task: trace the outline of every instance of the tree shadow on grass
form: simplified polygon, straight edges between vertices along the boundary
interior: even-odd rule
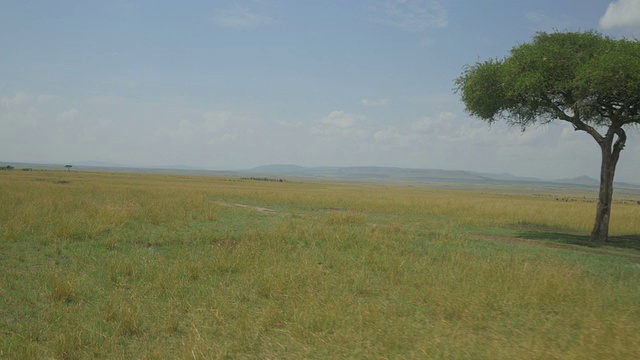
[[[543,241],[550,241],[556,243],[592,248],[613,248],[625,250],[634,250],[640,252],[640,235],[630,235],[610,236],[608,242],[602,243],[591,242],[588,235],[582,235],[568,232],[550,231],[544,231],[526,230],[518,233],[518,237],[523,239]]]

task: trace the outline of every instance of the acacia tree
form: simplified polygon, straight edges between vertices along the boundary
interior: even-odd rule
[[[607,242],[613,193],[613,180],[617,162],[627,140],[626,129],[640,124],[640,41],[610,38],[593,31],[581,32],[537,33],[532,42],[514,46],[503,60],[493,59],[467,66],[460,77],[456,79],[457,90],[469,114],[490,123],[500,120],[524,130],[528,127],[537,124],[544,124],[559,120],[570,123],[576,131],[583,131],[592,137],[600,147],[601,155],[600,188],[594,227],[590,237],[592,241]]]

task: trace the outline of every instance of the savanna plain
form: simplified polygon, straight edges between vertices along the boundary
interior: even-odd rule
[[[156,359],[405,358],[523,359],[640,359],[640,198],[616,196],[611,223],[611,243],[600,245],[587,242],[595,211],[592,194],[533,194],[526,191],[458,190],[445,188],[255,180],[196,176],[14,170],[0,172],[0,359],[59,359],[118,358]]]

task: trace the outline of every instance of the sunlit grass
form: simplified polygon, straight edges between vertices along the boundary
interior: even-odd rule
[[[274,182],[168,175],[104,174],[33,171],[0,173],[0,358],[488,358],[630,358],[640,358],[640,264],[624,257],[480,240],[477,235],[496,234],[514,236],[523,229],[586,235],[590,230],[595,204],[588,201],[558,201],[552,196],[385,186]],[[614,235],[640,235],[640,205],[615,203],[611,228]],[[625,249],[628,254],[639,255],[637,250]]]

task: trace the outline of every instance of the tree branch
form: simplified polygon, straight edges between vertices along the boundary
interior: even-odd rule
[[[578,130],[587,132],[590,135],[600,144],[604,141],[604,137],[593,127],[580,120],[580,112],[578,108],[573,109],[574,114],[571,116],[567,115],[559,106],[552,101],[547,96],[546,98],[547,104],[553,111],[556,117],[561,120],[571,123],[576,131]],[[576,105],[575,101],[570,103]],[[568,100],[572,100],[569,96]]]
[[[620,127],[614,131],[618,138],[617,139],[613,147],[613,155],[617,155],[624,149],[626,142],[627,139],[625,131]]]

